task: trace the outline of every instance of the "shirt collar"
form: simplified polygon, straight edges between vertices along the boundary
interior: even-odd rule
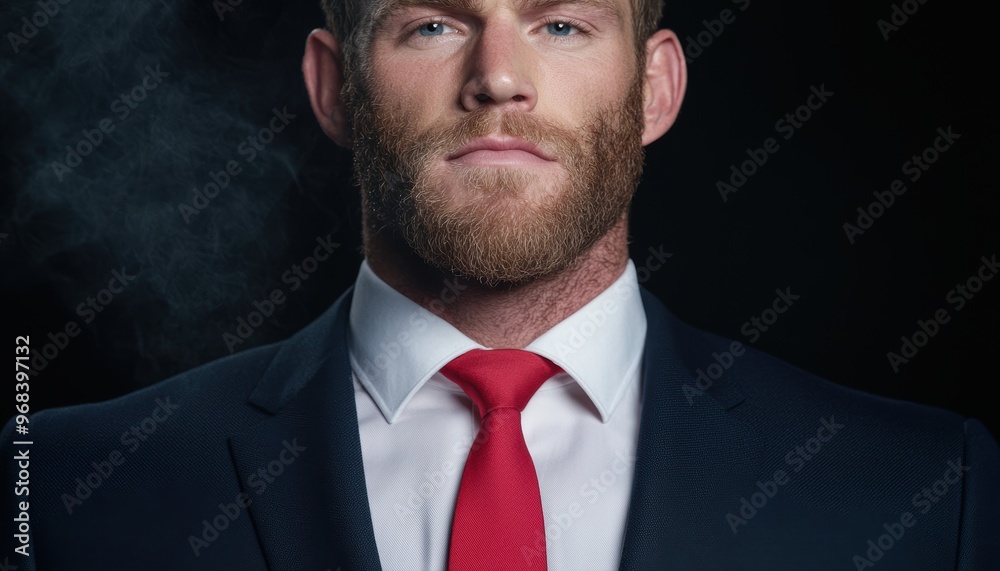
[[[448,362],[471,349],[484,348],[447,322],[395,290],[373,272],[367,262],[363,260],[356,280],[350,312],[349,354],[353,370],[388,422],[395,422],[411,397]],[[525,349],[545,357],[560,366],[587,394],[606,423],[610,420],[640,364],[647,326],[634,264],[630,259],[624,271],[609,287],[580,309],[531,342]],[[452,299],[456,292],[443,292],[442,300]]]

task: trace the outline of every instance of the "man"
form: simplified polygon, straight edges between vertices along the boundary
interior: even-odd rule
[[[353,0],[326,3],[331,31],[317,30],[308,39],[302,67],[315,114],[326,134],[354,151],[363,200],[365,258],[354,286],[314,323],[288,340],[217,361],[112,402],[41,412],[30,419],[32,445],[26,454],[11,423],[3,434],[9,487],[31,490],[13,500],[4,554],[21,569],[789,569],[981,570],[998,568],[1000,452],[982,425],[947,412],[875,397],[838,387],[744,346],[694,329],[679,321],[639,285],[627,252],[627,210],[642,167],[642,147],[666,133],[677,115],[686,88],[685,61],[676,35],[656,28],[661,4],[647,0]]]

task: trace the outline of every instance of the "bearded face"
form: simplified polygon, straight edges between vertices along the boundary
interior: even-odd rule
[[[626,214],[641,174],[643,155],[641,140],[643,127],[641,74],[637,76],[619,100],[592,109],[579,127],[568,128],[534,112],[523,112],[485,104],[448,122],[421,129],[405,101],[396,101],[369,76],[349,80],[345,96],[352,117],[355,172],[361,185],[368,232],[395,232],[428,264],[462,278],[476,280],[489,287],[521,283],[564,271]],[[470,141],[483,136],[510,136],[532,143],[552,160],[543,165],[468,164],[450,159]]]

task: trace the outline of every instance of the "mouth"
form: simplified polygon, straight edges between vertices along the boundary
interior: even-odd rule
[[[447,157],[446,160],[453,163],[471,166],[519,166],[536,164],[541,165],[552,163],[556,160],[534,144],[519,138],[507,136],[489,136],[474,139]]]

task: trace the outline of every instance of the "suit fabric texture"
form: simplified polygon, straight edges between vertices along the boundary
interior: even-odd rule
[[[984,571],[1000,569],[1000,451],[983,424],[944,410],[874,396],[833,384],[748,347],[717,380],[698,375],[734,342],[684,324],[644,288],[640,291],[648,321],[643,370],[643,405],[633,484],[620,570],[774,570]],[[347,340],[351,288],[319,318],[289,339],[222,358],[113,401],[41,411],[30,416],[30,496],[13,495],[18,475],[13,422],[3,430],[6,523],[3,556],[21,570],[235,570],[354,571],[381,570],[368,506]],[[20,501],[29,501],[31,558],[14,553]]]

